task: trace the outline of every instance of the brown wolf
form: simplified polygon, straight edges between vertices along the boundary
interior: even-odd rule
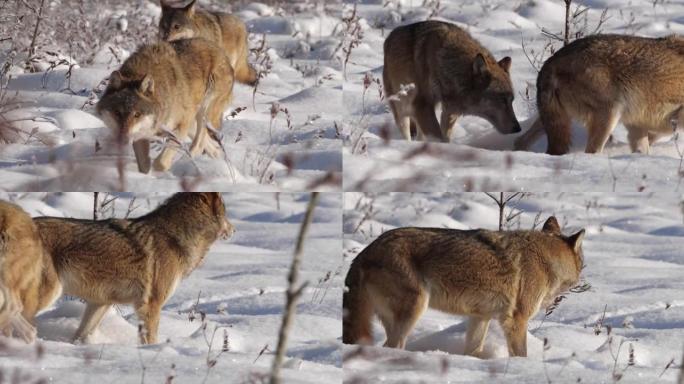
[[[203,260],[209,248],[218,237],[228,238],[233,233],[233,228],[226,218],[224,204],[219,193],[177,193],[149,214],[134,219],[84,220],[47,217],[34,218],[45,250],[52,259],[65,294],[80,297],[87,302],[86,309],[74,339],[81,342],[96,329],[111,304],[133,304],[141,324],[140,340],[142,344],[156,343],[160,312],[163,305],[172,295],[181,278],[188,276]]]
[[[60,294],[61,288],[51,261],[43,251],[41,242],[36,228],[30,216],[18,206],[0,200],[0,330],[9,336],[15,333],[27,342],[34,341],[36,334],[36,328],[32,325],[36,313],[50,305]]]
[[[585,230],[568,237],[562,235],[556,219],[551,216],[545,223],[542,231],[497,232],[484,230],[460,230],[429,228],[401,228],[386,232],[364,249],[353,261],[345,281],[347,289],[344,295],[343,343],[371,342],[371,317],[377,314],[387,333],[386,347],[404,348],[407,336],[419,318],[428,307],[451,313],[469,316],[466,338],[465,354],[478,356],[482,351],[490,319],[498,319],[504,331],[510,356],[526,356],[527,350],[526,338],[528,320],[543,306],[550,304],[557,295],[578,282],[583,263],[581,244]]]
[[[222,115],[231,100],[233,85],[233,71],[226,56],[209,41],[202,39],[188,39],[169,43],[165,42],[143,46],[127,59],[120,69],[111,74],[109,84],[96,108],[97,113],[122,141],[133,140],[133,145],[140,172],[147,173],[150,168],[150,138],[160,135],[164,126],[182,141],[195,132],[189,155],[194,156],[206,151],[213,157],[219,156],[220,148],[210,139],[205,123],[205,119],[218,129],[221,125]],[[155,170],[162,171],[169,169],[178,150],[177,145],[166,145],[154,163]]]
[[[474,115],[486,119],[500,132],[505,134],[520,132],[520,127],[512,106],[514,95],[509,72],[512,58],[506,57],[497,62],[489,51],[481,45],[465,31],[455,25],[437,21],[426,21],[395,28],[384,42],[384,58],[383,79],[386,95],[396,95],[402,91],[402,86],[414,85],[414,89],[405,89],[406,95],[392,97],[389,102],[396,122],[406,140],[411,140],[411,127],[417,124],[418,137],[430,136],[448,142],[455,122],[461,115]],[[435,106],[440,103],[443,107],[439,124],[435,114]]]
[[[586,125],[588,132],[586,153],[600,153],[617,123],[621,121],[627,129],[630,146],[633,152],[649,153],[649,145],[659,138],[673,133],[673,126],[684,121],[684,39],[680,37],[648,38],[617,35],[596,35],[577,40],[562,48],[544,63],[537,79],[537,103],[540,117],[525,134],[516,140],[516,149],[527,149],[545,130],[548,138],[547,154],[558,155],[568,153],[571,141],[571,121],[575,118]]]
[[[229,14],[216,12],[210,12],[198,9],[196,5],[197,0],[191,1],[187,6],[179,8],[171,7],[165,0],[161,0],[162,12],[159,25],[159,39],[166,41],[171,41],[196,37],[201,37],[218,44],[229,57],[230,62],[235,72],[235,78],[239,82],[254,86],[257,79],[257,72],[248,64],[248,57],[247,30],[245,25],[239,18]]]

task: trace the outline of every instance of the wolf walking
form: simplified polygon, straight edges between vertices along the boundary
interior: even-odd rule
[[[206,125],[207,121],[220,130],[223,112],[231,101],[233,85],[233,70],[226,55],[210,42],[200,38],[175,41],[171,43],[163,42],[143,46],[126,60],[120,69],[111,74],[108,86],[96,107],[96,112],[119,139],[125,142],[132,141],[139,170],[144,173],[149,172],[151,166],[150,151],[150,139],[162,134],[162,127],[172,131],[182,143],[189,136],[194,136],[189,152],[194,157],[205,152],[214,157],[219,157],[221,149],[210,137]],[[169,169],[178,151],[177,144],[167,144],[154,162],[154,170],[165,171]]]
[[[583,266],[582,241],[585,233],[583,229],[571,236],[564,236],[555,218],[549,217],[540,231],[495,232],[484,230],[458,230],[435,228],[400,228],[386,232],[364,249],[353,261],[345,281],[346,289],[343,298],[343,342],[348,344],[372,342],[371,319],[375,313],[384,327],[387,335],[385,346],[404,349],[407,337],[417,321],[428,307],[451,313],[469,316],[466,340],[465,354],[477,356],[482,352],[490,319],[497,319],[503,328],[510,356],[527,356],[526,338],[528,321],[541,307],[549,305],[557,295],[576,284]]]
[[[627,129],[631,151],[647,154],[651,145],[659,138],[673,133],[673,128],[684,123],[684,38],[676,36],[651,38],[617,35],[596,35],[577,40],[562,48],[544,63],[537,79],[537,102],[539,117],[530,129],[516,141],[515,148],[519,150],[526,149],[545,132],[548,139],[547,153],[559,156],[568,152],[571,144],[571,120],[579,120],[587,127],[588,135],[585,151],[589,153],[600,153],[616,125],[621,121]]]
[[[133,219],[86,220],[48,217],[39,217],[34,219],[46,254],[51,258],[65,294],[79,297],[87,301],[86,309],[74,339],[81,342],[95,330],[112,304],[132,304],[141,323],[140,342],[144,344],[156,343],[160,312],[163,305],[172,295],[180,280],[188,275],[202,263],[211,245],[220,237],[229,238],[235,230],[225,217],[225,206],[219,193],[179,193],[174,195],[149,214]]]
[[[520,132],[520,127],[512,106],[514,95],[510,77],[511,57],[506,57],[497,62],[489,51],[458,26],[440,21],[426,21],[395,28],[384,42],[383,82],[386,94],[393,95],[389,102],[396,122],[404,138],[411,141],[412,126],[420,138],[427,136],[449,142],[454,124],[461,115],[474,115],[486,119],[500,132],[505,134]],[[441,103],[442,107],[441,120],[437,121],[434,108]],[[403,87],[405,95],[397,96]],[[413,83],[414,88],[406,87]]]
[[[257,74],[253,67],[249,65],[248,60],[249,51],[247,41],[248,32],[245,25],[238,17],[225,13],[205,11],[197,8],[197,0],[193,0],[184,7],[171,7],[166,0],[161,0],[162,12],[159,25],[159,40],[171,41],[196,37],[204,38],[217,44],[228,56],[235,73],[236,81],[250,85],[254,85],[257,79]]]
[[[25,341],[30,342],[34,340],[36,335],[36,330],[33,324],[35,315],[41,310],[47,307],[60,296],[61,288],[51,260],[43,250],[37,229],[30,216],[18,206],[8,202],[0,201],[0,330],[7,336],[17,335]]]

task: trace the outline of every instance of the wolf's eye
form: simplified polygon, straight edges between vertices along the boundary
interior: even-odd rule
[[[174,24],[173,27],[174,30],[176,30],[180,29],[180,25],[178,24]]]
[[[141,113],[139,111],[135,111],[137,112],[134,112],[133,116],[135,117],[133,118],[139,118],[141,117]]]

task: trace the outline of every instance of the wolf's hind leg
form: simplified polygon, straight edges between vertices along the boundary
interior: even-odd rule
[[[482,352],[484,345],[484,341],[489,327],[490,319],[487,319],[475,317],[470,317],[468,321],[464,354],[467,355],[479,357]]]
[[[401,301],[397,300],[392,300],[393,308],[389,308],[391,313],[382,313],[385,311],[379,311],[378,314],[386,330],[387,339],[384,345],[386,347],[404,349],[406,342],[408,336],[418,320],[427,309],[429,300],[427,292],[423,291],[415,291],[402,296]]]
[[[73,341],[76,342],[85,342],[87,337],[98,327],[107,311],[112,306],[108,304],[101,304],[87,303],[81,322],[74,336]]]
[[[37,335],[37,331],[35,327],[20,313],[15,313],[12,317],[10,321],[12,331],[16,332],[17,336],[18,336],[27,343],[30,343],[34,341]]]
[[[588,153],[601,153],[610,135],[619,121],[621,114],[620,110],[617,108],[613,108],[601,113],[597,112],[591,116],[587,125],[588,133],[588,137],[585,152]]]

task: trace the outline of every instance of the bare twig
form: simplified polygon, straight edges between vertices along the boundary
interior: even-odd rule
[[[289,331],[291,327],[292,320],[294,316],[296,307],[296,302],[301,295],[307,284],[305,283],[297,288],[299,271],[299,266],[303,252],[304,240],[308,230],[318,198],[318,193],[313,191],[309,201],[296,243],[294,254],[288,277],[288,288],[286,292],[286,304],[281,327],[280,329],[276,354],[273,363],[270,380],[270,384],[276,384],[280,383],[280,370],[285,353]]]

